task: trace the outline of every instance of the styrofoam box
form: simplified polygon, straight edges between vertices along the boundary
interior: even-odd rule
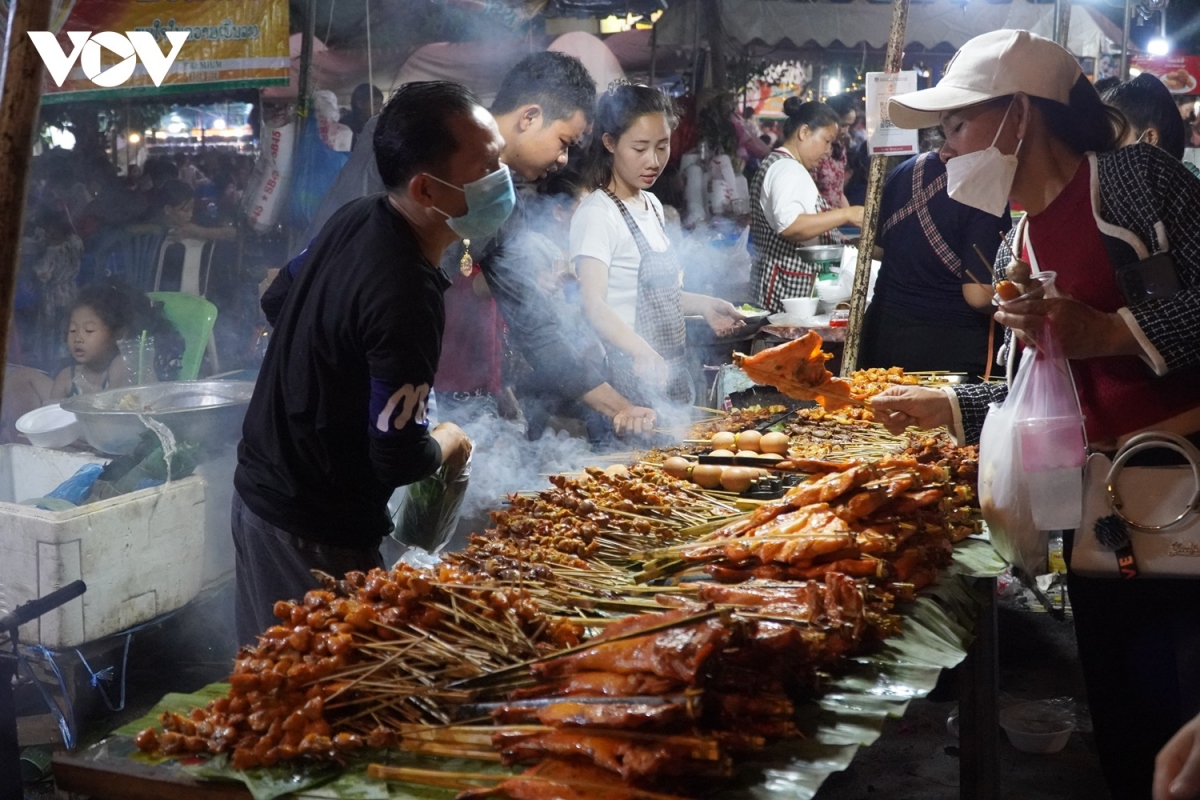
[[[206,484],[197,475],[59,513],[17,504],[23,500],[44,496],[86,464],[107,461],[91,455],[18,445],[0,445],[0,604],[7,610],[82,578],[87,584],[86,594],[20,628],[22,641],[61,649],[110,635],[185,605],[198,594],[204,577]]]

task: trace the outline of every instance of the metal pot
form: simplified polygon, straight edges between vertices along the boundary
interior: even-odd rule
[[[235,441],[240,437],[242,423],[255,383],[247,381],[197,381],[193,382],[173,382],[127,387],[71,398],[62,404],[63,408],[75,414],[89,444],[99,452],[110,455],[122,455],[132,452],[147,426],[143,420],[149,418],[165,424],[177,438],[208,447]]]

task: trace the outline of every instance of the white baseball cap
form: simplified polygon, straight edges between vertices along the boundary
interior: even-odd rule
[[[942,112],[962,108],[993,99],[1020,93],[1068,104],[1070,92],[1082,74],[1078,61],[1071,53],[1051,40],[1025,30],[1000,29],[971,38],[952,58],[942,79],[932,88],[892,97],[887,108],[891,122],[901,128],[912,129],[937,126]]]

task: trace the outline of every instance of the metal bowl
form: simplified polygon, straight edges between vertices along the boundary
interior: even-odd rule
[[[835,263],[840,267],[841,262],[845,248],[843,245],[819,245],[799,247],[798,250],[804,262],[815,263]]]
[[[62,404],[63,408],[75,414],[90,445],[99,452],[111,455],[122,455],[132,452],[147,426],[143,419],[152,419],[167,425],[178,439],[209,446],[235,441],[240,437],[242,423],[255,383],[247,381],[198,381],[194,382],[171,382],[122,388],[71,398]]]

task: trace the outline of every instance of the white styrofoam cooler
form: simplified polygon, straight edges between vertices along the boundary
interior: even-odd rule
[[[24,500],[44,496],[86,464],[107,461],[91,455],[18,445],[0,445],[0,603],[6,611],[81,578],[87,583],[87,593],[21,628],[21,640],[60,649],[101,638],[181,607],[196,596],[204,581],[206,569],[205,480],[198,475],[58,513],[17,504]]]

